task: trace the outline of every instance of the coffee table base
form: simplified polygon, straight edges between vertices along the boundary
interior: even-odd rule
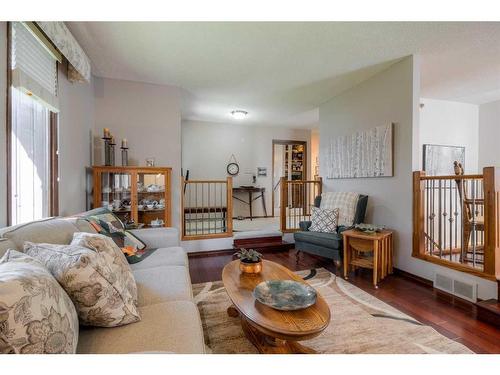
[[[261,332],[249,323],[246,318],[241,315],[234,305],[227,308],[227,312],[230,317],[236,317],[240,316],[242,328],[247,338],[257,349],[262,354],[315,354],[318,353],[314,350],[298,343],[294,341],[290,341],[272,337]]]
[[[317,352],[312,349],[302,345],[297,342],[279,339],[264,334],[250,324],[243,316],[241,319],[241,325],[246,336],[258,350],[262,354],[314,354]]]

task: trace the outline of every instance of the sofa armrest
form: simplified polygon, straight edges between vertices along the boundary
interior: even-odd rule
[[[312,221],[303,221],[299,222],[300,231],[308,231],[312,223]]]
[[[164,228],[153,228],[141,229],[129,230],[133,235],[137,237],[146,244],[147,248],[153,249],[158,248],[165,248],[170,247],[179,246],[179,234],[178,229],[170,227]]]

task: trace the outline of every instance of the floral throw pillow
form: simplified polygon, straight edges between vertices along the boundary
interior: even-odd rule
[[[319,232],[332,233],[336,232],[337,226],[338,225],[339,209],[338,208],[332,209],[323,209],[315,207],[311,207],[311,217],[312,223],[309,229],[309,231]]]
[[[76,352],[79,331],[78,318],[74,305],[66,293],[50,273],[41,263],[29,256],[14,250],[8,250],[0,260],[0,353],[52,354],[59,353],[71,354]]]
[[[111,327],[120,326],[139,321],[140,316],[133,297],[127,288],[123,278],[106,258],[105,254],[94,250],[73,244],[69,245],[37,244],[26,242],[24,247],[25,252],[43,263],[68,294],[75,306],[81,323],[88,326]]]
[[[138,300],[136,283],[129,264],[123,252],[110,237],[105,235],[82,232],[75,232],[71,244],[84,247],[95,251],[101,255],[106,260],[118,279],[118,282],[126,288],[132,296],[136,305]]]

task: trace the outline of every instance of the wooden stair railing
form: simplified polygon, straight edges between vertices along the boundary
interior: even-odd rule
[[[284,177],[281,177],[280,182],[280,230],[284,233],[290,233],[299,230],[299,223],[302,221],[310,220],[311,208],[314,204],[314,200],[316,196],[321,195],[322,191],[322,181],[321,177],[315,180],[288,180]]]
[[[426,176],[424,171],[413,172],[413,256],[434,263],[491,280],[500,280],[500,168],[488,167],[483,169],[483,175],[464,175],[462,170],[458,170],[457,176]]]
[[[232,237],[233,233],[232,219],[233,215],[232,192],[232,178],[230,176],[225,180],[183,180],[181,187],[181,210],[182,240],[195,240]]]

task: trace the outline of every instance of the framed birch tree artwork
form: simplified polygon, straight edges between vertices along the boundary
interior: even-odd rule
[[[367,130],[357,132],[347,136],[331,137],[328,152],[328,161],[327,178],[331,179],[350,178],[383,177],[389,177],[393,176],[393,123],[383,125]]]

